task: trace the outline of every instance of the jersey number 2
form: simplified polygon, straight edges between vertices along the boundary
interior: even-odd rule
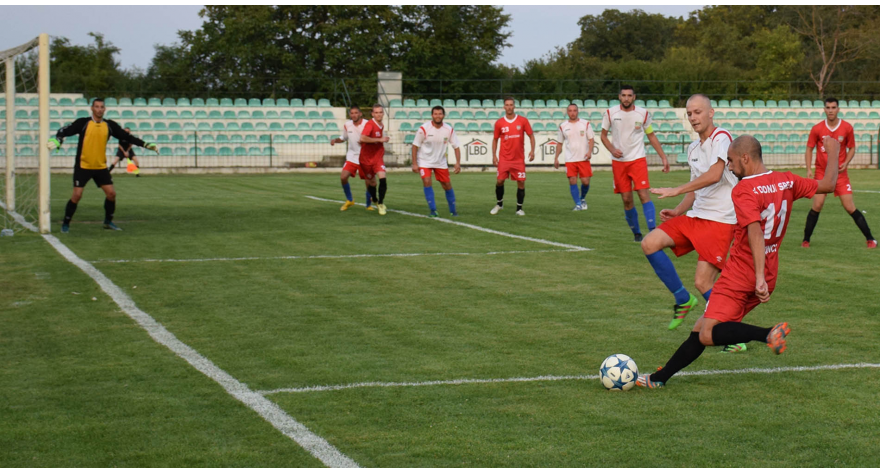
[[[778,216],[779,222],[778,229],[776,233],[776,237],[779,238],[783,231],[787,210],[787,200],[783,200],[780,207],[779,213],[777,215],[775,208],[775,203],[771,202],[767,208],[761,213],[761,217],[766,221],[764,228],[764,240],[768,240],[771,239],[774,226],[776,223],[776,219]]]

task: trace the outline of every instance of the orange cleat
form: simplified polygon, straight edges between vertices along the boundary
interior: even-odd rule
[[[867,241],[867,247],[868,249],[872,249],[877,248],[877,241],[875,240],[869,240],[871,241]]]
[[[790,333],[790,329],[786,321],[775,325],[770,331],[767,337],[767,346],[778,355],[783,353],[786,349],[786,336]]]
[[[801,245],[802,248],[810,248],[810,242],[808,241],[803,241]]]

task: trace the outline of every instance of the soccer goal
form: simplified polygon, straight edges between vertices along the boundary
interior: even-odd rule
[[[0,122],[0,166],[4,170],[0,179],[0,216],[3,235],[11,235],[17,230],[38,230],[42,233],[50,233],[50,184],[49,151],[46,145],[49,138],[50,77],[49,72],[49,34],[42,35],[22,45],[0,52],[0,62],[5,63],[5,73],[0,78],[3,94],[0,106],[3,113]]]

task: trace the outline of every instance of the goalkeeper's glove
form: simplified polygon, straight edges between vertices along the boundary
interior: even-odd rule
[[[47,143],[47,148],[51,151],[56,150],[54,149],[60,148],[61,144],[61,142],[56,138],[50,138]]]
[[[145,143],[144,148],[145,148],[158,153],[158,148],[156,144],[155,143],[151,143],[147,142],[149,143]]]

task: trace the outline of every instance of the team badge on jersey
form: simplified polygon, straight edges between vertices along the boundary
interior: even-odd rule
[[[845,138],[844,136],[840,136],[839,138],[838,136],[838,141],[841,143],[843,143]]]
[[[640,130],[642,127],[642,122],[635,122],[634,126],[636,130]]]
[[[585,136],[585,131],[581,130],[580,132],[580,136]]]
[[[521,126],[519,125],[516,126],[517,130],[521,130]]]

